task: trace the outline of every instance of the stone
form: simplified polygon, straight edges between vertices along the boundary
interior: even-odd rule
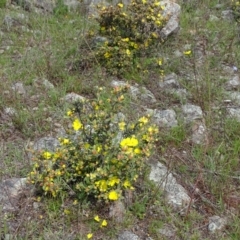
[[[134,85],[136,86],[130,86],[130,95],[133,99],[134,100],[140,100],[144,102],[142,103],[155,103],[157,101],[155,97],[149,90],[144,87],[142,87],[137,84]],[[111,86],[114,87],[125,86],[129,85],[129,84],[123,81],[118,81],[114,80],[111,82]]]
[[[26,93],[26,91],[24,87],[23,83],[17,82],[19,83],[15,83],[12,87],[12,91],[13,89],[17,94],[21,95],[25,95]]]
[[[177,126],[178,124],[176,117],[176,115],[175,111],[171,109],[164,110],[160,110],[154,109],[156,110],[148,109],[147,110],[146,114],[148,114],[152,116],[152,119],[153,123],[154,123],[160,127],[171,128]]]
[[[133,233],[129,231],[125,231],[118,236],[118,240],[140,240],[140,238],[136,235]]]
[[[54,89],[54,85],[48,80],[46,79],[42,79],[42,81],[43,85],[47,88],[45,89]]]
[[[171,1],[166,0],[162,0],[164,1],[161,1],[161,5],[164,6],[163,17],[170,17],[165,27],[161,30],[160,34],[164,39],[166,38],[173,33],[176,33],[179,29],[179,18],[181,10],[181,8],[178,4]]]
[[[230,93],[230,98],[238,105],[240,106],[240,93],[238,92],[230,92],[229,95]],[[231,103],[231,100],[229,100],[229,103]]]
[[[228,109],[227,107],[227,112],[230,118],[235,118],[239,123],[240,121],[240,108],[235,108],[229,107]]]
[[[190,104],[186,104],[182,106],[182,110],[184,117],[185,123],[191,123],[196,120],[202,120],[203,118],[203,113],[201,107],[194,105]]]
[[[12,211],[17,210],[17,208],[18,200],[21,194],[27,187],[27,178],[12,178],[2,181],[0,184],[0,202],[3,211]]]
[[[168,88],[166,89],[176,89],[180,88],[180,85],[178,81],[177,80],[177,75],[174,73],[172,73],[168,75],[164,77],[164,78],[163,82],[159,82],[159,87],[164,89]]]
[[[42,137],[44,138],[40,138],[36,143],[34,143],[33,149],[36,151],[41,151],[45,150],[46,151],[55,152],[58,147],[60,146],[60,142],[55,138],[51,137]]]
[[[126,210],[124,205],[122,201],[116,201],[112,203],[109,210],[109,217],[113,219],[115,219],[113,220],[119,223],[123,222]]]
[[[157,184],[163,192],[166,200],[168,204],[181,214],[184,215],[189,207],[192,201],[187,192],[180,184],[178,184],[175,178],[172,173],[168,170],[166,166],[159,162],[155,163],[157,164],[150,164],[151,168],[151,173],[150,171],[149,179]]]
[[[7,108],[4,108],[3,112],[5,113],[3,114],[9,115],[7,116],[12,117],[16,115],[16,110],[14,108],[10,107],[5,107]]]
[[[217,231],[221,230],[226,226],[227,222],[227,218],[225,218],[215,215],[216,216],[209,217],[209,220],[208,229],[211,233],[215,233]]]
[[[226,10],[222,11],[221,15],[222,19],[224,19],[230,21],[234,20],[234,18],[233,11],[231,10]]]
[[[234,90],[239,88],[240,86],[240,79],[238,75],[234,75],[236,76],[232,76],[234,77],[230,79],[226,84],[226,89],[229,90]]]
[[[69,103],[73,103],[79,101],[84,101],[85,99],[86,98],[82,96],[72,92],[73,93],[69,93],[63,98],[61,99]]]
[[[164,225],[163,228],[159,229],[158,230],[159,233],[164,236],[168,238],[174,238],[175,234],[176,236],[176,231],[173,227],[166,225]]]
[[[192,127],[192,131],[191,142],[194,144],[206,144],[208,139],[207,133],[207,129],[205,123],[201,121],[197,121],[193,123]]]

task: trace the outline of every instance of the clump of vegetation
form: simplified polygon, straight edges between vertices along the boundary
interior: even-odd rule
[[[88,57],[88,58],[92,58],[98,62],[101,66],[105,68],[108,73],[115,75],[121,75],[134,69],[143,70],[140,63],[140,59],[145,56],[149,55],[156,46],[161,43],[162,39],[160,33],[161,29],[164,27],[167,20],[163,15],[164,6],[158,0],[132,0],[130,4],[126,6],[120,2],[115,6],[107,6],[99,7],[99,15],[94,19],[99,23],[99,27],[98,31],[89,31],[89,37],[93,39],[100,35],[106,40],[98,45]],[[161,67],[162,63],[162,59],[156,59],[156,64]]]
[[[240,1],[238,0],[232,0],[232,8],[234,16],[237,22],[239,22],[240,20]]]
[[[123,87],[115,87],[110,94],[105,90],[100,88],[95,99],[90,101],[86,100],[75,104],[74,108],[68,111],[67,115],[71,123],[66,136],[60,139],[61,146],[54,152],[45,151],[41,152],[36,152],[33,159],[34,163],[32,171],[29,174],[29,181],[37,186],[40,191],[45,193],[54,197],[67,195],[70,189],[78,199],[93,199],[106,202],[120,199],[125,189],[134,189],[134,183],[144,168],[145,164],[144,159],[151,155],[158,130],[156,126],[149,123],[149,116],[144,116],[133,122],[126,122],[123,117],[119,117],[119,113],[123,108],[126,97],[128,86]]]
[[[6,6],[7,0],[0,0],[0,8],[4,8]]]

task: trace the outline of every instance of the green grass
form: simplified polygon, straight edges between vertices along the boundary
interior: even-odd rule
[[[96,230],[97,239],[111,239],[124,229],[133,229],[136,225],[145,227],[142,229],[154,239],[164,239],[157,230],[165,225],[173,226],[179,239],[240,239],[239,218],[239,191],[240,123],[226,117],[226,107],[223,103],[226,97],[224,86],[230,75],[223,71],[223,65],[239,66],[240,56],[237,23],[221,20],[221,12],[229,7],[231,1],[202,1],[180,1],[182,8],[180,20],[181,31],[176,35],[169,37],[167,41],[156,49],[163,57],[165,74],[176,72],[182,87],[188,90],[187,102],[201,106],[203,111],[208,131],[208,143],[203,146],[194,146],[188,142],[189,130],[183,123],[170,130],[161,129],[157,152],[158,160],[163,161],[177,174],[177,178],[191,194],[192,185],[199,189],[201,195],[193,196],[197,200],[186,216],[180,216],[164,202],[161,192],[156,191],[154,186],[144,181],[137,184],[132,205],[128,207],[124,221],[120,224],[113,219],[108,219],[108,227],[99,229],[93,219],[96,214],[107,219],[108,206],[95,206],[83,203],[76,206],[71,205],[70,200],[42,198],[35,210],[32,206],[36,199],[32,196],[20,201],[21,208],[18,213],[7,216],[5,220],[0,217],[0,236],[10,233],[13,239],[61,239],[72,236],[76,239],[85,239],[86,234]],[[84,34],[95,25],[79,13],[70,13],[59,3],[54,15],[38,15],[10,7],[5,8],[5,1],[0,1],[0,28],[3,33],[0,49],[4,50],[0,58],[0,102],[0,112],[7,106],[15,109],[17,114],[12,117],[1,115],[0,120],[0,180],[12,177],[25,177],[30,170],[31,166],[27,151],[33,142],[43,136],[56,136],[56,126],[65,124],[63,117],[69,104],[62,102],[61,98],[71,91],[90,98],[94,96],[94,86],[99,85],[108,87],[113,77],[106,75],[99,65],[92,68],[75,69],[75,64],[91,49],[81,49],[81,44],[85,42]],[[157,108],[161,109],[174,108],[179,109],[185,101],[164,92],[159,93],[156,87],[161,77],[152,66],[148,73],[130,72],[125,76],[131,84],[135,82],[152,90],[158,100]],[[210,235],[207,228],[208,217],[213,215],[230,216],[226,229],[222,232]],[[17,19],[17,13],[23,13],[25,17],[9,28],[3,22],[6,13]],[[17,95],[10,87],[17,82],[23,82],[27,95]],[[173,51],[184,52],[189,46],[194,54],[187,56],[177,57]],[[46,79],[54,85],[55,89],[46,89],[42,83],[42,79]],[[200,51],[205,60],[200,64],[196,51]],[[17,225],[14,232],[8,227],[7,222]],[[211,14],[218,17],[219,21],[210,21]],[[142,61],[146,64],[152,61],[148,58]],[[216,4],[223,4],[220,9],[215,8]],[[29,30],[22,30],[23,25]]]

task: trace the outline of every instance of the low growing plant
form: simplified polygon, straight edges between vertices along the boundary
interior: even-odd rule
[[[79,199],[93,199],[106,202],[120,199],[126,189],[134,189],[134,183],[138,178],[145,166],[145,159],[151,155],[158,131],[157,127],[149,122],[149,116],[144,116],[133,122],[127,122],[120,113],[124,106],[128,86],[116,87],[109,93],[101,88],[98,91],[96,99],[77,102],[72,109],[67,112],[67,116],[70,122],[70,126],[65,137],[60,139],[60,147],[55,152],[43,151],[34,153],[33,162],[34,160],[33,168],[29,175],[29,182],[36,185],[37,189],[47,195],[52,195],[53,197],[62,196],[70,191]]]
[[[97,60],[98,63],[105,68],[108,73],[115,75],[121,75],[133,69],[143,70],[139,61],[143,57],[145,57],[151,54],[151,52],[156,51],[156,46],[162,42],[162,38],[160,34],[161,30],[165,25],[168,17],[163,16],[163,11],[164,7],[159,0],[132,0],[129,5],[124,6],[124,3],[119,3],[115,6],[99,6],[99,15],[94,19],[99,23],[99,28],[97,32],[89,32],[89,37],[92,39],[96,39],[99,35],[107,40],[99,42],[88,57],[93,59],[93,61]],[[162,66],[161,59],[156,59],[156,66]]]

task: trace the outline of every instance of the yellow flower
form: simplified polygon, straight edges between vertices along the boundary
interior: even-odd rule
[[[132,54],[131,53],[129,49],[128,50],[127,48],[126,53],[128,56]]]
[[[155,1],[154,6],[159,6],[160,4],[160,2],[156,2]]]
[[[129,38],[122,38],[121,40],[124,42],[129,42]]]
[[[105,58],[108,58],[112,55],[108,52],[106,52],[104,55]]]
[[[42,154],[43,157],[48,160],[49,159],[53,156],[52,155],[50,152],[46,151]]]
[[[120,181],[120,179],[114,176],[115,177],[111,177],[108,181],[108,185],[110,186],[114,186],[114,185],[119,183]]]
[[[189,51],[184,51],[184,55],[190,55],[192,53],[191,50],[187,50]]]
[[[126,124],[125,122],[120,122],[119,124],[118,122],[119,129],[122,131],[124,131]]]
[[[158,35],[154,32],[153,34],[152,32],[152,37],[157,38],[158,38]]]
[[[108,222],[104,219],[101,224],[101,227],[106,227],[108,223],[106,223]]]
[[[131,184],[129,181],[130,180],[125,180],[123,184],[124,187],[127,188],[131,188],[132,185]]]
[[[147,117],[143,116],[144,117],[141,117],[138,121],[143,124],[147,124],[149,120]]]
[[[109,192],[108,196],[109,200],[114,200],[112,201],[118,200],[119,196],[117,192],[113,190],[110,192]]]
[[[135,154],[140,154],[141,153],[141,149],[139,148],[135,148],[134,151]]]
[[[72,116],[73,115],[73,111],[69,110],[68,112],[67,110],[67,116]]]
[[[147,0],[142,0],[142,3],[145,4],[146,4]]]
[[[105,192],[107,189],[107,184],[106,180],[100,180],[96,182],[95,181],[95,185],[99,188],[100,191]]]
[[[122,3],[118,3],[117,6],[121,8],[123,8],[123,4]]]
[[[160,58],[157,62],[160,67],[162,64],[162,60]]]
[[[131,137],[130,137],[123,139],[120,143],[121,147],[127,147],[125,146],[132,147],[136,147],[138,144],[138,140],[133,136]]]
[[[83,126],[79,119],[75,119],[72,125],[73,129],[76,131],[77,131],[83,127]]]
[[[155,23],[157,26],[161,26],[162,23],[160,22],[162,21],[156,20]]]
[[[92,233],[88,233],[87,235],[87,239],[91,239],[93,236],[93,234]]]
[[[94,218],[95,221],[100,222],[100,219],[98,215],[97,214]]]

